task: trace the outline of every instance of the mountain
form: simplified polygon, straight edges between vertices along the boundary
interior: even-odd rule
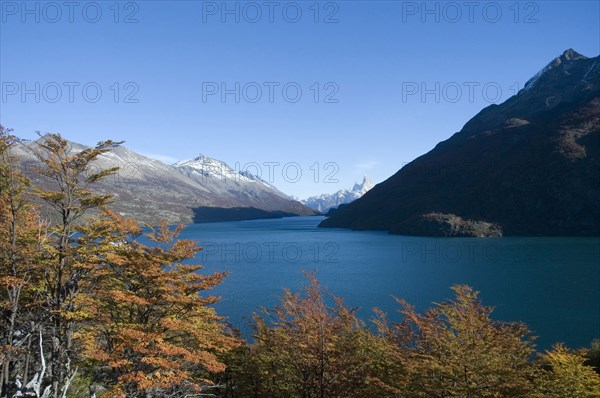
[[[316,211],[323,213],[327,213],[330,209],[339,207],[338,206],[352,202],[361,197],[373,187],[373,183],[366,175],[363,179],[362,183],[356,183],[352,189],[344,189],[332,194],[324,194],[316,196],[313,196],[301,201],[306,206]]]
[[[461,131],[437,145],[429,152],[403,167],[393,176],[321,223],[320,227],[340,227],[356,229],[386,230],[398,234],[434,236],[492,236],[509,235],[532,236],[600,236],[600,57],[588,58],[570,49],[551,62],[532,78],[517,94],[501,104],[488,106],[465,124]]]
[[[123,146],[118,146],[100,156],[93,166],[100,169],[118,166],[120,168],[117,174],[99,182],[95,188],[98,193],[112,194],[114,198],[113,209],[124,215],[131,216],[142,222],[154,224],[164,219],[171,223],[182,223],[224,221],[315,214],[312,210],[289,197],[258,177],[244,172],[236,172],[223,162],[202,155],[193,160],[167,165],[159,161],[141,155]],[[21,162],[27,176],[33,179],[40,179],[33,170],[36,166],[36,159],[27,146],[35,145],[35,141],[21,144],[14,149],[14,154]],[[76,143],[70,143],[71,151],[81,151],[87,147]]]
[[[301,215],[310,215],[314,213],[304,205],[290,197],[259,177],[246,171],[236,171],[224,162],[201,155],[194,159],[180,162],[173,165],[179,172],[208,191],[211,197],[217,198],[228,203],[228,208],[241,208],[248,207],[270,211],[277,211],[290,214]]]

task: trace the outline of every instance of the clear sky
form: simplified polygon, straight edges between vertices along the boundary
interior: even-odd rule
[[[459,1],[455,2],[359,1],[316,2],[312,1],[209,2],[205,1],[129,1],[17,2],[0,0],[0,122],[25,138],[35,138],[35,131],[60,133],[66,138],[90,146],[103,139],[123,140],[134,150],[169,162],[192,158],[202,153],[243,169],[258,170],[284,192],[301,197],[347,188],[366,173],[376,182],[382,182],[407,163],[456,132],[483,107],[506,100],[536,72],[569,47],[591,58],[600,54],[600,1]]]

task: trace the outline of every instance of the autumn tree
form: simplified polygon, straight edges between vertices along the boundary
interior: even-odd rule
[[[54,398],[65,393],[77,371],[75,364],[78,358],[77,351],[74,347],[73,335],[79,315],[75,309],[75,300],[80,293],[80,283],[93,270],[94,264],[87,261],[81,254],[86,248],[76,244],[77,227],[83,216],[91,210],[98,209],[106,205],[110,199],[110,195],[99,195],[92,192],[91,186],[98,181],[116,172],[117,168],[95,171],[93,162],[101,155],[110,149],[112,141],[99,142],[97,146],[78,150],[58,134],[47,134],[39,139],[30,148],[40,165],[38,172],[43,178],[40,186],[35,187],[35,194],[44,201],[47,206],[54,211],[53,218],[58,220],[51,225],[44,253],[44,271],[42,291],[49,317],[47,331],[50,348],[50,367],[51,391]]]
[[[2,326],[0,368],[3,383],[1,396],[67,397],[71,383],[76,380],[80,391],[86,380],[105,383],[113,396],[153,396],[199,393],[214,387],[208,377],[225,369],[218,356],[237,344],[211,306],[218,298],[199,295],[221,281],[225,274],[201,275],[200,267],[186,263],[200,250],[193,241],[176,239],[182,227],[170,228],[164,224],[144,236],[135,221],[122,218],[108,210],[109,196],[94,194],[93,184],[116,172],[116,168],[101,170],[95,169],[95,160],[116,144],[107,140],[90,149],[73,146],[58,134],[48,134],[20,149],[31,151],[37,160],[40,177],[30,189],[29,183],[18,171],[18,161],[9,156],[9,149],[18,144],[18,140],[2,128],[0,138],[0,245]],[[40,199],[51,222],[43,223],[32,202],[31,194]],[[82,366],[86,371],[85,377],[75,379]],[[7,380],[13,380],[9,392]]]
[[[0,357],[0,397],[15,393],[16,382],[27,383],[29,374],[30,350],[32,343],[32,333],[40,319],[39,302],[35,292],[39,281],[40,271],[37,255],[44,236],[44,225],[39,218],[35,208],[26,198],[25,192],[30,182],[22,175],[12,155],[12,150],[20,142],[10,131],[0,126],[0,287],[0,309],[1,313],[0,324],[1,328],[0,341],[1,350]],[[20,381],[14,378],[20,375]]]
[[[309,282],[304,291],[296,293],[286,290],[281,299],[281,304],[272,310],[265,310],[255,316],[255,342],[243,353],[246,363],[236,363],[242,373],[237,375],[239,396],[274,397],[330,398],[363,396],[369,389],[369,377],[373,362],[370,355],[377,337],[370,334],[363,323],[356,317],[356,310],[346,308],[341,299],[326,293],[313,274],[306,274]]]
[[[222,320],[211,306],[219,299],[204,293],[223,280],[224,273],[205,275],[197,272],[203,267],[186,263],[200,250],[194,241],[176,239],[182,227],[171,228],[163,224],[144,235],[152,243],[148,246],[139,241],[141,231],[135,222],[108,212],[104,217],[84,227],[85,237],[84,247],[92,247],[97,241],[98,265],[94,278],[88,282],[94,287],[81,303],[89,318],[87,325],[78,335],[85,343],[84,354],[99,371],[96,376],[97,381],[109,387],[108,397],[186,396],[211,391],[215,387],[210,378],[210,374],[224,371],[225,366],[217,356],[240,344],[238,340],[230,335]],[[106,230],[113,232],[110,237],[106,237]]]
[[[402,336],[409,334],[409,338],[403,337],[397,339],[407,346],[397,346],[397,350],[408,352],[407,368],[410,375],[409,383],[403,392],[396,395],[403,397],[516,397],[533,396],[531,379],[535,370],[529,360],[534,350],[533,341],[526,326],[520,323],[508,323],[490,319],[493,308],[482,305],[477,292],[467,286],[454,286],[455,298],[437,305],[423,314],[418,314],[412,306],[401,300],[402,312],[406,319],[397,332]]]
[[[592,367],[585,365],[586,359],[585,352],[570,350],[561,344],[557,344],[550,351],[546,351],[541,357],[543,369],[539,372],[537,383],[539,392],[546,398],[596,398],[600,397],[600,376],[596,373]]]

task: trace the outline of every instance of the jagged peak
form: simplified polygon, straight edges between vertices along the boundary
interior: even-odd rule
[[[352,191],[360,191],[364,189],[368,190],[373,187],[373,183],[369,177],[365,175],[360,183],[358,182],[355,183],[352,189]]]

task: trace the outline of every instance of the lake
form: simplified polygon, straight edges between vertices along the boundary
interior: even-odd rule
[[[246,336],[251,333],[247,319],[260,307],[273,307],[285,288],[298,289],[306,282],[301,270],[316,271],[320,281],[331,293],[344,298],[346,306],[361,308],[359,315],[366,320],[372,317],[372,307],[378,307],[387,312],[392,320],[400,319],[393,296],[405,299],[421,311],[452,296],[451,285],[467,284],[479,291],[484,304],[496,307],[493,315],[495,319],[525,322],[538,338],[537,343],[540,349],[549,348],[554,342],[563,342],[572,347],[588,346],[592,339],[600,337],[600,238],[530,238],[526,237],[482,238],[428,238],[391,235],[383,232],[369,232],[316,228],[323,217],[294,217],[279,219],[189,225],[182,233],[181,238],[197,240],[204,249],[195,260],[205,266],[204,272],[227,271],[231,274],[213,292],[223,298],[215,308]]]

